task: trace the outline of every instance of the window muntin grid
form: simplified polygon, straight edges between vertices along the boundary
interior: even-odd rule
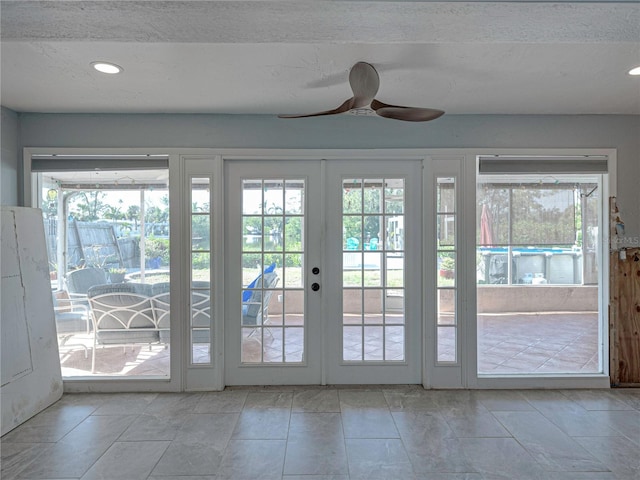
[[[436,364],[456,364],[458,360],[457,338],[458,334],[458,326],[456,306],[457,290],[456,276],[458,255],[457,254],[456,227],[458,215],[456,205],[456,177],[436,177],[436,221],[435,230],[437,235],[436,258],[437,262],[436,281]]]
[[[405,178],[349,178],[342,181],[342,279],[343,283],[342,316],[342,361],[350,363],[380,362],[397,363],[406,361],[405,286]]]
[[[190,289],[189,301],[190,307],[190,329],[191,365],[211,365],[212,325],[212,291],[211,287],[212,229],[212,200],[211,189],[212,179],[208,177],[192,177],[190,181],[191,186],[190,191]]]
[[[242,179],[242,260],[241,337],[241,363],[250,365],[299,364],[305,361],[306,318],[305,313],[304,271],[305,249],[304,245],[305,211],[305,179],[259,179]]]

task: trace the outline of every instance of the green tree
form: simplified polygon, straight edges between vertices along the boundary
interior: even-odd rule
[[[102,214],[103,218],[113,220],[122,220],[126,219],[126,214],[121,210],[121,206],[106,205],[103,210]],[[119,203],[122,204],[122,200],[120,200]]]
[[[168,221],[169,213],[167,208],[161,208],[157,206],[149,206],[145,211],[145,222],[150,223],[164,223]]]
[[[382,192],[381,188],[366,188],[362,189],[358,188],[349,189],[345,188],[343,192],[343,210],[346,215],[343,215],[343,224],[344,246],[348,238],[356,238],[361,244],[373,238],[378,238],[381,234]],[[400,203],[395,205],[395,209],[401,210]],[[392,189],[387,189],[388,192],[396,191]],[[388,213],[401,213],[389,211]]]
[[[580,209],[580,205],[576,204],[574,186],[549,186],[534,184],[511,185],[486,183],[478,186],[477,200],[479,205],[484,205],[488,208],[492,222],[493,245],[509,245],[509,228],[511,228],[511,244],[531,246],[540,245],[570,245],[574,243]],[[477,208],[477,225],[480,225],[481,208]],[[477,228],[477,240],[479,243],[480,228]]]
[[[81,221],[95,221],[103,218],[103,213],[108,206],[104,203],[105,193],[98,190],[93,190],[89,191],[85,191],[71,192],[69,195],[69,210],[76,220]]]
[[[195,250],[210,250],[210,223],[208,215],[192,215],[192,225],[191,229],[192,241],[192,248]]]

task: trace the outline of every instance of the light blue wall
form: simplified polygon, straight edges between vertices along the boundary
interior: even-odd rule
[[[560,116],[458,115],[448,115],[428,123],[408,123],[379,118],[342,116],[289,120],[263,115],[202,115],[38,114],[20,114],[21,147],[138,147],[295,148],[456,148],[468,147],[507,148],[616,148],[618,152],[618,198],[628,234],[640,236],[640,116],[602,115]]]
[[[0,119],[1,133],[1,152],[0,156],[1,160],[0,181],[0,204],[13,206],[18,205],[19,194],[18,181],[19,177],[18,173],[19,155],[18,144],[19,138],[18,117],[17,113],[2,106]]]

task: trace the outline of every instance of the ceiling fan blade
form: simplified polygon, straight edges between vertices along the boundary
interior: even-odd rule
[[[349,82],[354,95],[354,104],[352,108],[361,108],[367,106],[373,100],[379,89],[380,82],[378,74],[376,70],[371,64],[364,62],[357,62],[350,71],[349,78]]]
[[[353,108],[354,98],[352,97],[344,102],[338,107],[334,109],[325,111],[308,114],[282,114],[278,115],[278,118],[300,118],[330,115],[338,114],[347,112]]]
[[[380,116],[398,120],[418,122],[433,120],[442,116],[445,112],[441,110],[426,108],[389,105],[374,99],[371,103],[371,108]]]

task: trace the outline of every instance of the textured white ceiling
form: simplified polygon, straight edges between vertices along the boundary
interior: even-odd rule
[[[640,78],[627,75],[629,68],[640,63],[640,3],[574,3],[375,1],[163,1],[140,1],[2,2],[1,102],[16,111],[51,112],[153,112],[247,114],[304,113],[334,108],[351,95],[347,80],[349,68],[357,61],[371,62],[379,71],[381,83],[378,99],[388,103],[438,108],[450,114],[640,114]],[[122,75],[104,76],[89,68],[90,61],[109,60],[125,67]]]

